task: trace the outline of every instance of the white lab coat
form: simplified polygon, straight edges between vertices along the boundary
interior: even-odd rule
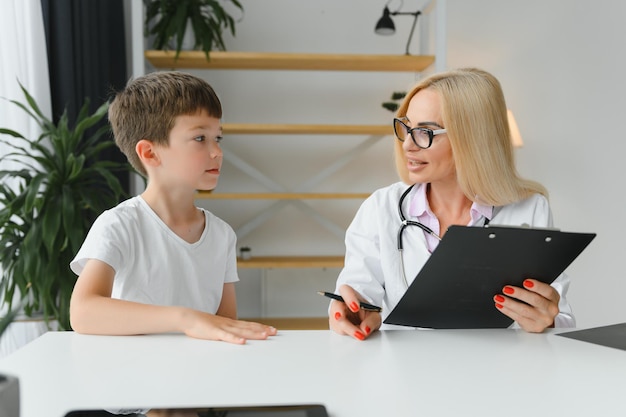
[[[402,278],[401,259],[397,246],[397,233],[401,224],[397,206],[401,196],[408,186],[401,181],[376,191],[364,201],[346,232],[345,242],[346,246],[345,265],[337,280],[337,290],[341,284],[348,284],[366,298],[369,303],[383,306],[383,321],[394,308],[406,291],[406,286]],[[551,211],[546,197],[537,194],[525,200],[495,209],[489,225],[499,225],[520,226],[524,224],[533,227],[553,227]],[[418,227],[407,227],[403,233],[404,251],[404,265],[409,286],[430,255],[426,243],[424,232]],[[563,273],[551,284],[561,295],[559,307],[561,312],[555,319],[555,327],[575,327],[575,320],[565,296],[569,285],[569,278]],[[418,184],[404,200],[403,211],[408,220],[418,220],[408,214],[408,207],[419,186],[426,186]],[[398,328],[402,327],[383,324],[383,329]],[[519,327],[514,322],[513,327]]]

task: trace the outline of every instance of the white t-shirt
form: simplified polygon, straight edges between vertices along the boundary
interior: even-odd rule
[[[97,259],[110,265],[115,271],[112,298],[121,299],[155,305],[182,306],[214,314],[220,305],[224,283],[238,281],[236,261],[236,237],[232,228],[225,222],[208,211],[201,209],[205,215],[205,228],[199,240],[194,243],[188,243],[177,235],[162,221],[141,196],[136,196],[101,214],[93,224],[81,248],[70,265],[73,272],[79,275],[89,259]]]

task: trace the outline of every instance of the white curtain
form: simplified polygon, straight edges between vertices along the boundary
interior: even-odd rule
[[[1,7],[0,20],[0,97],[11,99],[24,100],[17,80],[22,83],[35,99],[40,106],[45,115],[51,115],[51,106],[47,56],[43,20],[40,0],[0,0]],[[39,133],[36,124],[29,119],[20,109],[4,100],[0,104],[0,125],[9,128],[28,133],[34,136]]]
[[[35,99],[44,114],[51,116],[51,105],[48,66],[43,20],[40,0],[0,0],[0,126],[17,131],[28,138],[37,138],[40,133],[38,127],[24,111],[5,99],[23,101],[24,97],[19,86],[20,82]],[[0,340],[0,359],[37,337],[47,330],[44,323],[36,321],[18,321],[10,325]],[[11,150],[0,141],[0,169],[10,169],[18,167],[16,163],[8,161],[3,157]],[[0,304],[0,316],[6,312],[6,306]]]

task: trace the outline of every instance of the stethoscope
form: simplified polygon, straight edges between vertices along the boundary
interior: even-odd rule
[[[408,282],[406,276],[403,258],[403,231],[409,226],[416,226],[422,229],[426,233],[434,237],[441,242],[441,237],[435,233],[432,229],[418,221],[407,220],[404,214],[402,206],[406,197],[416,185],[412,184],[401,196],[398,205],[398,210],[401,223],[397,236],[397,247],[400,254],[400,262],[402,273],[402,278],[407,289],[408,287]],[[485,218],[484,226],[488,226],[489,222],[489,218]]]

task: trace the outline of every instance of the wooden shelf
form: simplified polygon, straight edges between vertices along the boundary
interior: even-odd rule
[[[238,268],[257,268],[261,269],[270,268],[342,268],[344,263],[344,256],[263,256],[253,257],[245,261],[238,257],[237,264]]]
[[[156,68],[223,69],[259,70],[315,70],[338,71],[373,71],[396,72],[421,72],[435,62],[434,55],[371,55],[349,54],[323,54],[289,53],[248,52],[210,51],[210,58],[208,62],[203,51],[182,51],[177,60],[174,60],[175,55],[174,51],[146,50],[144,54],[146,59]]]
[[[251,321],[272,326],[279,330],[328,330],[329,326],[328,317],[261,317],[259,318],[242,318],[241,320]]]
[[[331,134],[344,135],[394,135],[392,124],[386,125],[324,125],[302,124],[231,124],[227,123],[222,125],[223,134],[236,134],[249,135],[253,134],[264,135],[275,134],[273,135],[294,134],[306,134],[327,135]]]
[[[370,196],[370,193],[215,193],[211,191],[198,191],[196,195],[197,199],[248,200],[273,199],[278,200],[300,200],[323,199],[364,199]]]

